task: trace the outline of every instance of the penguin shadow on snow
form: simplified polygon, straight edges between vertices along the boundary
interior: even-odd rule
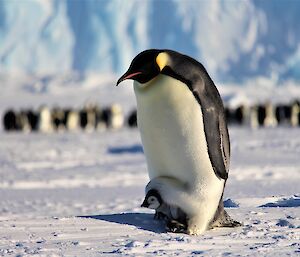
[[[132,145],[116,146],[108,147],[107,152],[110,154],[143,154],[143,149],[142,145],[138,144],[134,144]]]
[[[165,226],[163,222],[164,221],[155,220],[153,214],[141,213],[118,213],[116,214],[98,215],[76,216],[79,218],[87,218],[105,221],[124,225],[128,225],[135,226],[136,228],[152,232],[158,233],[162,233],[166,232]]]

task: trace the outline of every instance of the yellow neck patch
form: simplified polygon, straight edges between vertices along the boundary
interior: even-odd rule
[[[156,58],[156,62],[158,65],[160,69],[160,72],[167,64],[168,66],[169,60],[169,55],[167,53],[163,52],[161,54],[160,52]]]

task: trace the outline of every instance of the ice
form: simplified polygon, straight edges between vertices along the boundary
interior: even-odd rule
[[[276,0],[271,3],[262,1],[226,1],[222,0],[210,1],[180,1],[176,0],[164,1],[149,0],[145,1],[134,0],[127,2],[121,0],[103,1],[68,0],[64,1],[49,0],[45,1],[35,0],[26,1],[12,0],[1,0],[0,5],[0,71],[10,73],[20,71],[25,71],[32,74],[60,74],[76,71],[82,73],[90,72],[111,73],[124,73],[133,57],[139,52],[148,48],[170,48],[191,55],[203,63],[216,80],[226,82],[238,82],[259,77],[271,77],[278,83],[291,79],[300,80],[299,63],[299,14],[300,3],[292,0],[282,1]]]

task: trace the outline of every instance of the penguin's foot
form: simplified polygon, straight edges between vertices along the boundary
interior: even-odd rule
[[[221,215],[215,220],[210,224],[210,228],[221,227],[232,227],[230,228],[236,227],[244,225],[243,224],[231,218],[228,213],[224,210],[223,214]]]
[[[179,222],[175,220],[169,220],[166,225],[166,228],[168,232],[177,233],[186,233],[187,231],[187,227],[186,225]]]
[[[229,227],[231,228],[236,227],[244,225],[243,224],[231,218],[230,216],[222,206],[218,208],[221,208],[221,210],[218,214],[217,212],[218,215],[215,216],[213,221],[209,223],[209,229],[212,229],[218,227]]]
[[[237,221],[233,220],[232,220],[227,223],[223,224],[223,227],[238,227],[243,225],[243,224]]]
[[[198,235],[202,234],[205,230],[197,228],[196,226],[191,226],[193,227],[188,227],[187,232],[187,234],[192,235]]]
[[[199,235],[203,233],[207,230],[207,225],[205,221],[205,220],[202,219],[201,216],[196,216],[189,219],[188,222],[187,234],[192,235]]]
[[[188,235],[198,235],[202,233],[203,232],[200,232],[198,228],[194,226],[192,227],[188,227],[187,232]]]

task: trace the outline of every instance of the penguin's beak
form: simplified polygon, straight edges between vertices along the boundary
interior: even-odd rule
[[[124,75],[121,76],[117,82],[116,86],[120,85],[118,84],[125,80],[130,79],[134,79],[135,76],[143,73],[141,72],[140,71],[131,73],[127,71]]]
[[[141,205],[141,207],[143,207],[148,208],[149,206],[148,201],[147,203],[146,198]]]

